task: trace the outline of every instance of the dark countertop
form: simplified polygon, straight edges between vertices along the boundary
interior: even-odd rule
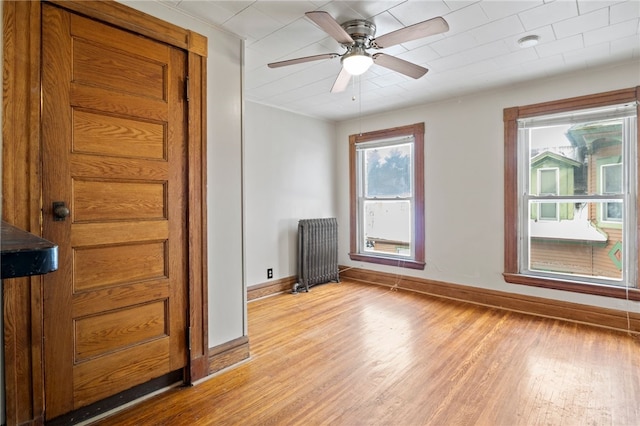
[[[1,228],[0,242],[1,254],[1,263],[0,270],[2,279],[21,277],[33,275],[45,274],[54,271],[58,269],[58,246],[49,241],[2,221]]]

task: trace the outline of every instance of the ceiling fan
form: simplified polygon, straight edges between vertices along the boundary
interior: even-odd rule
[[[362,75],[374,63],[416,79],[421,77],[428,72],[428,69],[402,59],[382,53],[369,54],[367,49],[381,49],[425,37],[449,31],[448,23],[441,17],[433,18],[386,34],[376,38],[375,35],[376,27],[372,22],[361,19],[353,20],[340,24],[328,13],[323,11],[312,11],[304,14],[312,21],[344,47],[348,50],[344,54],[332,53],[322,54],[269,63],[267,67],[274,68],[325,59],[341,58],[342,68],[331,90],[333,93],[345,91],[352,75]]]

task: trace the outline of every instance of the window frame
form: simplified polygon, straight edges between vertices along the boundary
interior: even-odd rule
[[[639,117],[635,125],[640,126],[640,86],[631,88],[535,104],[505,108],[503,112],[504,130],[504,269],[503,276],[506,282],[510,283],[596,295],[640,301],[639,274],[636,278],[635,287],[622,287],[580,282],[576,280],[567,280],[522,274],[519,269],[519,236],[518,229],[520,221],[518,206],[518,120],[520,119],[584,109],[610,106],[636,101],[636,112]],[[635,199],[636,211],[640,212],[640,193]],[[628,225],[640,227],[640,214],[637,214],[636,222]],[[635,247],[639,247],[640,233],[636,233]],[[636,253],[635,264],[640,260],[640,248]],[[639,129],[636,144],[640,146],[640,127]],[[636,157],[636,162],[640,167],[640,160]],[[638,181],[635,187],[640,188]],[[640,180],[639,172],[636,179]]]
[[[349,164],[350,186],[350,249],[349,256],[351,260],[386,265],[403,267],[413,269],[425,269],[425,223],[424,190],[425,183],[424,176],[424,138],[425,126],[423,122],[414,124],[364,133],[349,135]],[[410,136],[414,139],[413,154],[413,209],[412,216],[413,220],[412,227],[413,259],[396,256],[387,256],[358,251],[358,238],[360,226],[358,204],[358,174],[356,144],[371,142],[378,140],[392,139]]]

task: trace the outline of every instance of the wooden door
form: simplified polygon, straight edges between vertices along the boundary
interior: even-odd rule
[[[54,6],[43,5],[42,64],[43,236],[59,245],[59,271],[44,277],[44,319],[45,411],[47,420],[67,413],[168,373],[183,369],[187,364],[186,326],[187,322],[186,215],[186,154],[184,89],[186,56],[181,50],[65,11]],[[64,203],[69,210],[68,218],[57,218],[53,206],[54,202]]]

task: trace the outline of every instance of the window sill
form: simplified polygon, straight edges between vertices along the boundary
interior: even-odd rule
[[[633,288],[627,289],[620,287],[608,286],[589,283],[582,283],[571,281],[566,281],[513,273],[503,273],[503,277],[507,283],[518,284],[573,292],[601,296],[638,301],[640,301],[640,290]]]
[[[348,253],[351,260],[392,266],[408,268],[411,269],[424,270],[426,263],[414,260],[397,258],[386,257],[365,255],[357,253]]]

